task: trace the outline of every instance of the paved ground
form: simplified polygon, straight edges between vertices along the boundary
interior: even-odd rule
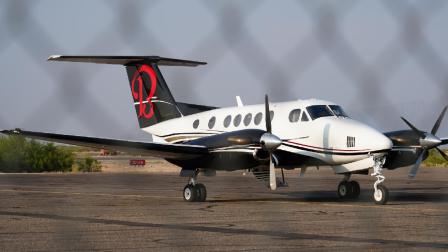
[[[373,178],[360,175],[354,177],[361,182],[362,196],[357,202],[340,202],[334,192],[340,178],[327,171],[310,172],[303,178],[296,177],[297,173],[288,173],[290,186],[271,193],[250,175],[244,176],[239,173],[218,173],[217,177],[200,179],[207,185],[209,196],[207,203],[187,203],[182,200],[181,191],[186,181],[175,174],[140,173],[62,174],[0,174],[0,251],[95,250],[163,250],[167,251],[180,250],[210,251],[235,250],[366,250],[400,249],[404,251],[415,250],[448,250],[448,169],[436,168],[424,168],[416,180],[407,180],[406,171],[388,172],[386,183],[391,191],[390,205],[376,206],[370,201]]]

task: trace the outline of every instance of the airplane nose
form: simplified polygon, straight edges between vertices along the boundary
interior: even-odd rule
[[[389,138],[379,131],[373,128],[366,126],[365,136],[370,136],[366,138],[371,140],[369,145],[368,143],[370,149],[378,151],[383,150],[388,150],[392,149],[393,145],[392,141]]]
[[[378,149],[384,150],[388,149],[392,149],[393,145],[392,141],[386,136],[380,133],[380,136],[378,138],[378,143],[379,147]]]

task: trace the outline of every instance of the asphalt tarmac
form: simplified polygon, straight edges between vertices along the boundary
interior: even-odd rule
[[[235,251],[260,250],[264,251],[357,250],[400,250],[405,251],[448,250],[448,168],[423,168],[415,180],[407,180],[407,170],[395,171],[386,171],[386,184],[390,190],[391,197],[388,205],[380,206],[374,204],[371,199],[374,177],[362,175],[352,176],[361,183],[361,195],[358,200],[345,202],[338,199],[336,189],[341,177],[323,169],[318,172],[312,170],[302,178],[298,178],[298,172],[287,172],[288,187],[271,192],[249,174],[244,176],[241,172],[219,173],[215,178],[200,177],[200,181],[206,185],[208,190],[207,203],[185,203],[181,197],[186,180],[173,173],[109,173],[87,174],[0,174],[0,251],[77,251],[81,250],[120,251]]]

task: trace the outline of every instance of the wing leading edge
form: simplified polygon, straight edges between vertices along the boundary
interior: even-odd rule
[[[171,144],[150,143],[130,141],[114,139],[97,138],[91,137],[58,134],[39,132],[16,130],[2,130],[0,133],[11,135],[18,135],[34,139],[55,142],[74,145],[96,148],[102,148],[125,152],[134,154],[147,155],[164,158],[183,160],[195,158],[209,154],[208,150],[205,146],[193,145]]]

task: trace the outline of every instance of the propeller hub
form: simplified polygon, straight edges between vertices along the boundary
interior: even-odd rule
[[[426,136],[425,137],[420,139],[420,145],[423,147],[428,148],[432,148],[437,146],[441,144],[442,142],[439,138],[433,135],[433,134],[428,133],[424,135]]]
[[[273,152],[276,149],[282,144],[282,140],[278,137],[270,133],[265,133],[261,136],[260,140],[261,146],[262,144],[263,149],[269,152]]]

